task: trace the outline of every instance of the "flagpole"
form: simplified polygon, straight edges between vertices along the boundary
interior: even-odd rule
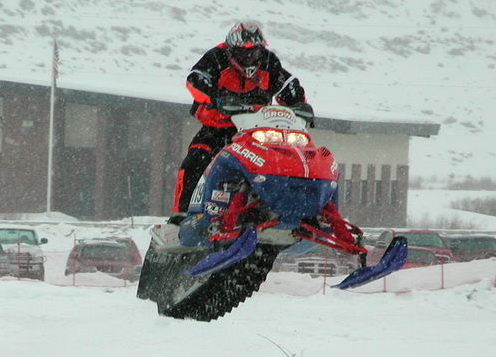
[[[58,74],[58,52],[56,40],[54,38],[53,43],[52,66],[51,81],[50,104],[49,126],[48,149],[48,158],[47,181],[47,196],[46,209],[48,216],[51,212],[52,186],[53,147],[54,118],[55,98],[56,78]]]

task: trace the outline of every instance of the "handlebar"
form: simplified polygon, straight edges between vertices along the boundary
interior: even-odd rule
[[[215,98],[214,102],[217,108],[221,113],[231,115],[256,112],[266,105],[262,104],[246,104],[241,102],[238,98],[230,96],[223,97]],[[309,127],[311,128],[315,127],[314,122],[314,115],[313,108],[309,104],[305,103],[299,103],[293,106],[289,106],[294,112],[297,116],[301,118],[307,122]]]

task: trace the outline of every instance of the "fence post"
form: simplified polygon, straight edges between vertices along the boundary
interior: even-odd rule
[[[75,259],[71,259],[72,273],[72,285],[73,287],[76,286],[75,277],[76,272],[75,271]],[[74,233],[73,248],[76,246],[77,242],[76,237],[76,233]],[[72,250],[71,251],[69,254],[69,258],[71,256]]]
[[[441,289],[445,289],[444,272],[444,264],[445,263],[441,262]]]
[[[17,276],[17,280],[20,280],[21,266],[21,259],[20,240],[20,231],[17,231],[17,253],[16,262],[18,266]]]
[[[324,257],[325,257],[324,272],[323,290],[323,295],[327,294],[326,293],[325,291],[326,289],[326,282],[328,267],[328,257],[329,251],[330,250],[326,249]]]

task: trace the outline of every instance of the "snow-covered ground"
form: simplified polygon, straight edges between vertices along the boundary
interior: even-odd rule
[[[153,303],[136,299],[134,287],[115,289],[72,287],[59,287],[41,283],[17,281],[0,281],[0,348],[2,357],[41,357],[176,356],[180,357],[217,356],[300,356],[309,357],[332,356],[413,356],[492,356],[496,345],[496,291],[490,279],[474,284],[438,291],[417,291],[401,294],[388,293],[368,294],[330,290],[324,295],[305,280],[295,277],[274,289],[274,282],[268,282],[262,290],[223,318],[209,323],[178,320],[158,316]],[[289,290],[299,292],[290,295]]]
[[[323,279],[295,273],[271,273],[259,292],[224,317],[210,323],[178,320],[158,316],[154,303],[136,299],[136,283],[125,283],[100,273],[77,275],[74,287],[72,277],[63,275],[67,255],[75,239],[121,234],[131,234],[143,254],[149,242],[147,223],[162,221],[159,217],[136,217],[137,227],[113,225],[80,227],[63,215],[27,217],[25,221],[42,220],[66,221],[58,224],[36,223],[40,236],[48,238],[49,243],[43,247],[48,256],[46,282],[0,278],[0,355],[8,357],[26,357],[35,355],[39,357],[178,356],[251,356],[381,356],[492,356],[496,347],[496,287],[496,259],[444,265],[444,290],[442,286],[440,266],[403,270],[378,281],[350,291],[337,291],[328,287],[343,277]],[[454,199],[445,192],[411,191],[410,207],[426,210],[433,219]],[[496,230],[496,217],[487,217],[487,229]],[[457,192],[455,198],[475,194]],[[422,198],[424,203],[416,202]]]

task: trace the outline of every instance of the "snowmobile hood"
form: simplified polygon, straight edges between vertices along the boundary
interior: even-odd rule
[[[253,141],[234,142],[224,149],[238,159],[249,173],[254,174],[265,174],[317,179],[332,180],[337,180],[338,176],[337,164],[331,152],[326,147],[301,147],[286,145],[261,145]]]

